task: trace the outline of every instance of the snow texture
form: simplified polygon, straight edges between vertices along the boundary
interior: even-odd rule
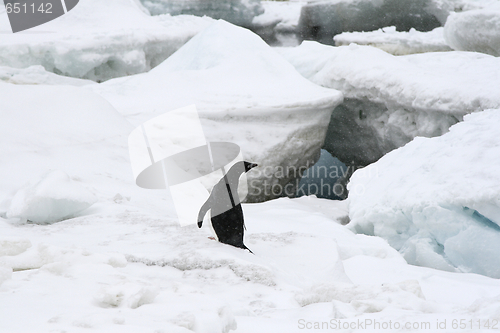
[[[216,19],[222,19],[234,24],[247,27],[251,25],[252,19],[264,12],[259,0],[191,0],[187,1],[167,0],[140,0],[144,7],[153,15],[159,15],[163,14],[178,15],[184,14],[186,15],[207,16]]]
[[[477,53],[457,52],[439,52],[401,56],[396,57],[376,48],[356,45],[334,47],[306,41],[298,48],[281,48],[277,49],[303,76],[320,85],[342,91],[345,97],[344,102],[334,111],[325,143],[325,149],[346,164],[366,165],[377,160],[386,153],[409,142],[416,136],[433,137],[446,133],[449,127],[462,119],[465,114],[492,108],[500,108],[500,98],[498,94],[500,60],[494,57]]]
[[[350,0],[335,0],[333,1],[313,1],[302,8],[299,25],[299,30],[303,39],[311,39],[320,41],[327,44],[333,44],[333,36],[343,32],[358,31],[370,31],[389,26],[395,26],[400,31],[408,31],[413,28],[419,31],[429,31],[442,25],[434,14],[428,12],[430,0],[381,0],[377,1],[365,0],[354,1]]]
[[[450,132],[438,138],[417,138],[405,146],[388,154],[375,163],[354,173],[348,186],[350,190],[349,201],[350,228],[358,232],[383,237],[394,247],[401,252],[407,261],[412,264],[446,270],[472,272],[500,278],[500,260],[498,256],[500,240],[500,206],[498,166],[500,162],[500,150],[497,130],[500,125],[500,110],[488,110],[465,116],[465,122],[452,126]]]
[[[73,216],[88,208],[97,201],[97,198],[83,186],[71,180],[67,174],[59,170],[55,170],[48,173],[38,182],[34,185],[30,184],[20,189],[14,196],[7,212],[7,217],[12,218],[19,218],[25,221],[27,220],[37,223],[47,223],[56,222]]]
[[[11,34],[7,14],[0,15],[0,30],[5,31],[0,40],[0,66],[8,66],[16,68],[24,68],[35,65],[42,65],[47,71],[71,77],[102,81],[117,77],[145,72],[156,66],[173,53],[193,36],[211,23],[212,19],[189,16],[171,17],[167,15],[152,17],[142,12],[134,2],[129,0],[86,0],[80,2],[75,8],[60,18],[24,32]]]
[[[354,43],[361,45],[369,45],[383,50],[394,55],[402,55],[420,53],[446,51],[452,50],[445,42],[443,34],[443,28],[439,27],[429,32],[420,32],[412,28],[409,32],[397,32],[395,26],[391,26],[369,32],[347,32],[334,36],[335,46],[347,45]]]
[[[86,86],[111,102],[116,109],[136,125],[166,112],[194,103],[200,115],[205,136],[209,142],[234,142],[242,148],[243,159],[260,164],[248,175],[249,185],[248,201],[261,201],[284,195],[284,185],[293,182],[287,193],[296,194],[294,179],[300,178],[299,168],[306,169],[318,160],[332,110],[342,101],[342,94],[336,90],[320,87],[305,79],[286,61],[252,32],[221,20],[197,35],[163,63],[148,73],[129,78],[121,78],[109,81],[97,86]],[[276,192],[272,193],[272,185]]]
[[[483,9],[473,10],[461,13],[454,13],[447,19],[444,31],[446,42],[455,50],[480,52],[496,56],[500,56],[500,6],[498,3]]]

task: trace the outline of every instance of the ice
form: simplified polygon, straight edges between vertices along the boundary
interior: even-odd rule
[[[262,5],[264,8],[264,13],[258,16],[253,19],[251,29],[264,39],[268,43],[271,45],[288,46],[298,46],[298,41],[297,32],[301,9],[307,2],[305,1],[261,1]]]
[[[57,85],[68,85],[81,86],[89,84],[96,84],[96,82],[90,80],[70,78],[52,73],[47,71],[41,65],[36,65],[21,69],[4,66],[0,66],[0,80],[8,83],[17,84],[34,84]]]
[[[299,24],[299,30],[303,39],[313,39],[328,44],[333,44],[333,36],[343,32],[358,31],[371,31],[388,26],[394,25],[400,31],[407,31],[413,28],[419,31],[429,31],[442,25],[436,16],[428,10],[430,1],[426,0],[381,0],[377,1],[363,0],[358,1],[346,0],[334,0],[332,1],[314,1],[309,3],[302,8]]]
[[[97,201],[95,195],[81,185],[71,180],[67,174],[59,170],[55,170],[44,175],[42,179],[35,184],[30,184],[17,191],[13,198],[7,213],[7,218],[18,218],[37,223],[48,223],[60,221],[73,216],[88,208]]]
[[[500,5],[496,4],[482,9],[473,10],[461,13],[454,13],[449,16],[444,29],[444,33],[446,41],[454,50],[481,52],[495,56],[500,56]]]
[[[472,272],[498,278],[500,274],[500,262],[496,254],[500,251],[500,201],[497,190],[500,182],[496,166],[500,163],[500,156],[497,140],[497,127],[500,122],[500,110],[488,110],[465,116],[465,122],[452,126],[450,132],[438,138],[417,138],[405,146],[388,154],[375,163],[354,173],[348,186],[350,193],[349,215],[351,219],[350,228],[359,232],[383,237],[394,247],[401,252],[409,263],[441,269]]]
[[[437,52],[396,57],[376,48],[356,45],[333,47],[305,41],[298,48],[277,48],[279,52],[289,60],[302,75],[320,85],[342,91],[345,98],[343,103],[334,110],[325,142],[325,149],[346,164],[366,165],[377,160],[386,153],[407,143],[417,136],[431,137],[445,134],[449,127],[462,119],[465,114],[500,106],[500,99],[498,93],[500,60],[494,57],[477,53],[459,52]]]
[[[165,0],[139,0],[148,11],[153,15],[159,15],[164,14],[177,15],[184,14],[200,16],[208,16],[217,19],[223,19],[234,24],[247,27],[251,25],[252,19],[256,16],[262,14],[264,10],[261,5],[259,0],[193,0],[187,1]]]
[[[156,66],[174,52],[194,35],[210,24],[214,20],[189,16],[172,17],[167,15],[152,17],[142,12],[134,2],[129,0],[112,0],[106,1],[86,0],[80,2],[75,8],[60,18],[24,32],[13,34],[8,32],[10,27],[7,15],[0,15],[0,31],[5,31],[0,40],[0,65],[21,68],[37,65],[43,66],[47,71],[71,77],[103,81],[111,78],[145,72]]]
[[[254,18],[252,22],[253,26],[260,26],[275,25],[275,31],[284,33],[289,32],[296,32],[300,16],[301,8],[308,2],[304,1],[286,1],[282,2],[276,1],[262,1],[262,5],[264,8],[264,13]]]
[[[189,105],[195,104],[201,118],[205,135],[208,141],[233,142],[241,147],[244,159],[260,165],[247,175],[249,180],[249,201],[261,201],[286,194],[284,188],[291,181],[291,186],[287,188],[288,195],[294,195],[300,167],[304,171],[319,158],[331,112],[342,100],[342,94],[336,90],[320,87],[303,78],[294,68],[261,39],[250,31],[230,24],[221,20],[197,35],[163,63],[148,73],[133,77],[111,80],[100,85],[87,87],[107,99],[119,112],[136,125],[168,111]],[[276,192],[272,194],[272,185]]]
[[[367,45],[379,48],[393,55],[404,55],[408,54],[432,52],[448,51],[452,50],[444,40],[443,32],[443,28],[439,27],[427,32],[421,32],[412,28],[409,32],[402,32],[396,31],[396,26],[392,26],[379,29],[375,31],[367,32],[345,32],[334,37],[335,45],[340,46],[355,43],[359,45]]]
[[[431,0],[427,5],[426,10],[430,13],[434,14],[438,19],[442,23],[440,24],[444,26],[450,14],[464,12],[472,10],[485,8],[495,4],[498,0]]]
[[[0,99],[2,103],[0,114],[4,120],[0,124],[0,149],[5,157],[0,165],[1,176],[0,183],[0,216],[4,216],[9,209],[11,215],[44,220],[62,218],[67,214],[71,214],[93,202],[92,198],[80,190],[81,186],[92,190],[100,201],[111,200],[119,192],[126,197],[130,197],[134,185],[128,160],[127,137],[133,127],[107,102],[99,96],[79,87],[52,85],[18,85],[0,82]],[[70,181],[59,172],[47,175],[47,172],[59,170],[70,176]],[[44,174],[49,177],[36,186]],[[35,205],[44,205],[43,209],[33,209]],[[33,185],[21,190],[28,182]],[[115,183],[112,187],[104,184]]]

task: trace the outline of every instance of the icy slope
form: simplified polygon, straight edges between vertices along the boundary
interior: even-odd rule
[[[500,84],[500,60],[494,57],[475,53],[459,52],[437,52],[396,57],[373,47],[356,45],[336,47],[328,46],[313,42],[303,42],[300,47],[277,49],[301,74],[317,84],[342,91],[345,97],[344,103],[334,111],[325,143],[325,149],[345,163],[354,163],[360,165],[366,165],[375,161],[386,153],[405,144],[417,136],[433,137],[443,134],[466,114],[500,106],[500,96],[497,91]]]
[[[498,4],[490,6],[483,9],[474,10],[461,13],[455,13],[449,17],[446,23],[444,32],[447,43],[455,50],[480,52],[490,54],[494,56],[500,56],[500,5]]]
[[[298,168],[314,164],[319,157],[332,109],[342,101],[342,94],[336,90],[320,87],[303,78],[296,70],[256,35],[249,31],[220,20],[196,36],[163,63],[148,73],[126,78],[111,80],[98,86],[87,86],[107,99],[119,112],[136,125],[163,113],[194,103],[200,113],[206,138],[210,141],[225,141],[237,143],[241,147],[244,159],[260,164],[249,176],[251,187],[248,198],[252,201],[259,201],[290,193],[295,193],[296,181],[284,193],[284,185],[299,178]],[[272,194],[272,185],[276,192]]]
[[[443,34],[443,28],[439,27],[427,32],[420,32],[412,28],[409,32],[402,32],[396,31],[396,27],[392,26],[379,29],[375,31],[365,32],[347,32],[334,36],[335,46],[347,45],[354,43],[361,45],[367,45],[379,48],[393,55],[404,55],[408,54],[432,52],[444,51],[448,51],[452,50],[445,42]]]
[[[37,65],[41,65],[47,70],[55,73],[78,78],[83,78],[101,81],[116,77],[145,72],[159,64],[198,32],[211,23],[212,19],[189,16],[170,17],[166,15],[155,17],[151,17],[145,14],[131,0],[82,0],[75,8],[62,17],[24,32],[12,34],[6,12],[0,13],[0,31],[4,32],[0,41],[0,65],[21,68]]]
[[[351,220],[351,229],[368,234],[381,236],[404,255],[409,263],[441,269],[452,270],[455,266],[460,271],[472,272],[500,278],[500,260],[498,255],[500,240],[500,204],[498,167],[500,163],[500,148],[498,138],[498,129],[500,125],[500,110],[489,110],[466,116],[465,121],[452,127],[449,133],[437,138],[417,138],[402,148],[388,154],[376,163],[354,173],[348,186],[351,190],[349,213]]]

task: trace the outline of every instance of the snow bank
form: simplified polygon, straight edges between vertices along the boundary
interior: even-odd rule
[[[359,45],[367,45],[376,47],[394,55],[402,55],[418,53],[449,51],[453,50],[445,42],[443,34],[443,28],[439,27],[429,32],[421,32],[412,28],[409,32],[400,32],[396,31],[396,27],[392,26],[369,32],[345,32],[334,37],[335,45],[340,46],[355,43]]]
[[[220,20],[196,36],[158,67],[148,73],[133,77],[111,80],[100,85],[85,87],[100,94],[114,105],[117,110],[137,125],[158,115],[188,105],[195,104],[200,114],[205,135],[208,141],[235,142],[241,147],[244,159],[260,164],[248,176],[250,186],[248,199],[254,202],[284,195],[284,186],[300,177],[298,168],[314,164],[319,157],[331,112],[342,100],[342,94],[337,91],[320,87],[303,78],[296,70],[256,35],[247,30]],[[292,184],[287,193],[295,193],[296,184]],[[273,185],[276,193],[270,193]]]
[[[289,60],[302,75],[320,85],[342,91],[345,97],[344,103],[334,110],[325,144],[325,149],[346,164],[366,165],[375,161],[388,152],[407,143],[417,136],[431,137],[445,134],[449,127],[462,119],[465,114],[490,108],[500,108],[500,98],[498,94],[500,60],[491,56],[476,53],[456,52],[437,52],[396,57],[374,47],[353,45],[337,47],[326,46],[315,42],[303,42],[301,46],[296,48],[281,48],[277,50]]]
[[[450,132],[438,138],[417,138],[404,147],[388,154],[375,163],[354,173],[348,186],[350,193],[349,215],[351,219],[350,228],[358,232],[383,237],[394,247],[401,252],[409,263],[441,269],[472,272],[500,278],[500,260],[498,256],[500,240],[500,206],[498,165],[500,165],[500,153],[497,130],[500,123],[500,110],[489,110],[465,116],[464,122],[451,127]]]
[[[83,186],[71,180],[67,174],[59,170],[55,170],[43,176],[41,180],[33,185],[28,185],[19,190],[14,196],[7,212],[7,217],[12,218],[19,218],[26,221],[27,220],[37,223],[47,223],[56,222],[73,216],[88,208],[97,201],[97,198]]]
[[[447,19],[444,31],[446,42],[455,50],[480,52],[496,56],[500,56],[500,6],[499,4],[482,9],[474,10],[461,13],[454,13]]]
[[[429,31],[442,25],[436,17],[436,16],[428,11],[429,0],[383,0],[379,1],[363,0],[358,1],[344,0],[336,0],[332,1],[318,1],[309,3],[302,8],[299,25],[299,30],[303,39],[313,39],[329,44],[333,43],[332,37],[343,32],[356,31],[371,31],[388,26],[396,26],[399,31],[407,31],[411,28],[421,31]]]
[[[192,0],[188,1],[166,0],[140,0],[144,7],[153,15],[167,14],[174,15],[189,14],[187,15],[206,16],[216,19],[223,19],[234,24],[248,27],[251,23],[254,17],[264,12],[259,0]]]
[[[127,136],[133,127],[117,113],[110,104],[98,95],[78,87],[38,85],[17,85],[0,82],[0,99],[2,103],[0,114],[3,120],[0,124],[0,150],[5,157],[0,165],[0,212],[5,212],[10,209],[11,216],[46,220],[59,219],[87,206],[95,200],[83,190],[81,186],[95,189],[98,196],[105,195],[111,197],[118,191],[129,197],[129,190],[124,190],[123,183],[131,177],[128,161]],[[60,170],[71,176],[71,180],[61,173],[50,174],[37,185],[20,190],[26,183],[37,184],[42,176],[52,170]]]
[[[67,76],[101,81],[116,77],[145,72],[158,65],[193,36],[212,22],[210,18],[200,18],[189,16],[171,17],[167,15],[151,17],[143,13],[131,0],[112,0],[108,1],[86,0],[80,2],[74,9],[59,18],[25,32],[13,34],[2,34],[0,41],[0,65],[18,68],[24,68],[34,65],[41,65],[48,71]],[[11,31],[7,15],[0,15],[0,30]]]

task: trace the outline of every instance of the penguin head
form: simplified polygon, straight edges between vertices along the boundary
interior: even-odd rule
[[[244,161],[244,164],[245,172],[247,172],[253,168],[259,165],[254,163]]]

